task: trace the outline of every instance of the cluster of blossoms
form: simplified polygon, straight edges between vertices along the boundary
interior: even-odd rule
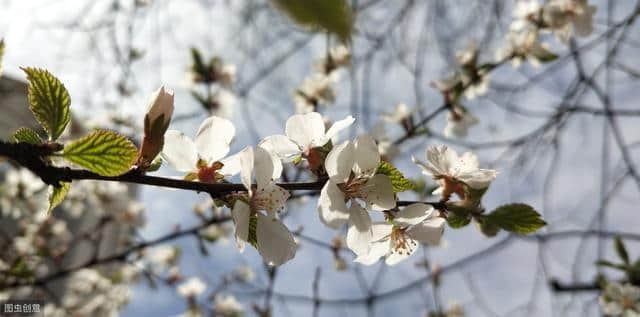
[[[592,20],[596,10],[595,6],[589,5],[587,0],[557,0],[547,1],[541,4],[536,0],[523,0],[516,3],[513,13],[514,19],[506,36],[506,44],[497,50],[495,63],[478,63],[478,47],[473,43],[456,54],[456,70],[450,75],[442,79],[433,82],[433,86],[442,93],[449,108],[448,120],[444,132],[446,137],[465,137],[470,127],[477,124],[478,120],[461,104],[461,96],[471,99],[486,94],[489,87],[489,72],[501,64],[510,61],[514,67],[519,67],[525,59],[535,66],[553,60],[558,56],[550,50],[549,45],[540,41],[541,34],[551,32],[563,42],[567,42],[574,34],[582,37],[590,35],[593,29]]]
[[[200,105],[212,115],[220,116],[226,118],[232,118],[234,107],[236,103],[236,97],[231,90],[236,78],[236,69],[235,65],[225,63],[220,57],[214,56],[207,62],[205,62],[199,51],[192,47],[192,64],[187,74],[188,82],[191,87],[191,94],[200,104]]]
[[[635,317],[640,316],[640,288],[629,283],[623,284],[616,282],[608,282],[602,294],[599,298],[599,302],[605,315],[612,316]]]
[[[179,171],[187,173],[184,179],[210,183],[219,183],[238,173],[247,192],[229,194],[219,199],[230,208],[235,227],[235,237],[238,248],[242,251],[247,243],[256,248],[266,262],[273,265],[283,264],[294,257],[297,247],[294,236],[278,218],[291,194],[276,183],[283,171],[283,162],[307,167],[318,180],[324,181],[318,202],[318,211],[321,222],[336,230],[347,224],[346,245],[357,255],[356,262],[372,264],[384,255],[387,264],[393,265],[414,253],[419,243],[438,244],[444,228],[444,216],[430,205],[418,203],[401,208],[396,205],[396,193],[389,176],[379,171],[382,161],[378,145],[371,135],[361,135],[355,139],[336,143],[338,133],[351,125],[355,120],[350,116],[334,123],[328,130],[320,113],[295,114],[286,121],[285,135],[273,135],[265,138],[255,146],[250,146],[226,158],[235,133],[234,125],[226,119],[213,116],[205,120],[199,128],[195,142],[177,130],[166,131],[162,157]],[[439,191],[446,203],[454,192],[462,199],[457,206],[479,209],[481,196],[495,177],[495,171],[479,169],[477,157],[468,152],[460,157],[451,149],[442,146],[427,149],[427,163],[416,161],[431,176],[443,184]],[[371,215],[375,211],[381,212],[386,221],[374,222]]]
[[[297,89],[294,95],[294,99],[296,107],[296,112],[302,114],[317,111],[318,106],[333,103],[335,100],[335,94],[331,85],[339,79],[339,75],[338,70],[342,67],[347,67],[350,63],[351,55],[348,49],[344,46],[340,45],[329,50],[326,57],[318,61],[315,66],[316,72],[304,80],[303,84]]]

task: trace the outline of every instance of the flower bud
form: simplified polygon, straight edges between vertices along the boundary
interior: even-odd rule
[[[170,123],[174,108],[174,91],[161,87],[154,93],[150,99],[144,121],[144,136],[138,160],[138,166],[143,169],[149,166],[153,160],[162,150],[164,142],[164,135]]]
[[[165,90],[164,86],[156,91],[152,96],[149,101],[145,118],[145,134],[149,134],[152,132],[160,132],[158,131],[151,131],[154,130],[161,130],[155,128],[162,128],[162,134],[163,136],[170,122],[174,108],[174,92],[169,89]]]

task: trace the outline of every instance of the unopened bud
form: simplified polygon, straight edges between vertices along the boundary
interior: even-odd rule
[[[144,136],[138,160],[138,166],[143,169],[149,166],[153,160],[162,150],[164,143],[164,135],[170,123],[174,108],[174,91],[161,87],[151,96],[144,121]]]

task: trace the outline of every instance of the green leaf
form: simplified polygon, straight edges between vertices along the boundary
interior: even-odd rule
[[[531,206],[519,203],[515,203],[499,207],[485,217],[484,219],[502,229],[519,234],[527,234],[535,232],[540,228],[546,225],[546,222],[541,218],[539,213],[534,210]]]
[[[606,260],[598,260],[596,263],[596,265],[606,267],[608,267],[624,271],[626,270],[626,267],[623,265],[613,263]]]
[[[36,119],[44,128],[48,133],[50,141],[55,141],[63,132],[69,122],[71,117],[69,108],[70,106],[70,97],[64,85],[55,77],[46,70],[34,68],[21,68],[27,74],[27,78],[29,82],[28,96],[30,108]]]
[[[536,52],[535,52],[534,56],[542,63],[546,63],[551,62],[555,60],[559,57],[558,55],[546,49],[543,48]]]
[[[120,175],[128,171],[134,163],[137,157],[137,150],[134,144],[125,137],[115,132],[106,130],[96,130],[90,134],[69,144],[64,148],[62,156],[68,161],[103,176],[115,176]]]
[[[380,174],[387,175],[391,180],[394,192],[401,192],[413,189],[413,183],[409,179],[405,178],[403,174],[397,169],[392,165],[384,161],[382,161],[376,171],[376,174]]]
[[[160,156],[159,156],[155,159],[154,159],[146,170],[146,172],[154,172],[158,170],[159,170],[162,165],[162,160]]]
[[[61,186],[55,187],[57,186],[49,186],[49,205],[48,212],[50,215],[54,208],[62,202],[66,196],[71,186],[71,182],[60,182]]]
[[[29,128],[24,127],[17,130],[12,134],[11,139],[14,142],[23,142],[35,145],[38,145],[43,144],[43,141],[40,137],[37,132]]]
[[[455,213],[449,213],[446,219],[450,227],[456,229],[464,227],[470,223],[471,219],[470,215],[459,215]]]
[[[626,264],[630,264],[630,261],[629,256],[623,241],[621,237],[617,235],[614,239],[614,243],[616,251],[621,260]]]
[[[310,28],[315,30],[320,29],[336,35],[342,42],[349,42],[349,40],[354,28],[354,16],[346,0],[271,0],[272,4],[283,12],[288,16],[296,23],[301,26]]]
[[[3,39],[1,39],[0,42],[0,76],[2,76],[2,62],[4,55],[5,48],[5,44]]]

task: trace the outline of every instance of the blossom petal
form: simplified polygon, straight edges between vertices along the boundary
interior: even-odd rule
[[[345,195],[332,180],[328,180],[322,189],[320,195],[318,202],[319,219],[326,225],[335,229],[339,228],[342,224],[346,223],[349,217],[349,213],[345,201]]]
[[[425,219],[431,216],[434,210],[432,206],[424,204],[419,203],[415,203],[408,206],[404,208],[393,216],[393,223],[398,226],[403,227],[409,226],[417,224],[421,222]]]
[[[301,153],[301,148],[288,137],[283,135],[273,135],[267,137],[260,142],[259,146],[260,146],[276,154],[280,159],[286,162],[291,161],[296,158],[295,157]]]
[[[209,163],[220,160],[229,153],[229,146],[235,135],[235,128],[232,122],[226,119],[214,116],[211,116],[203,121],[199,128],[195,141],[200,156]]]
[[[314,146],[322,146],[324,145],[341,131],[347,128],[352,125],[355,120],[352,116],[349,116],[344,119],[340,120],[336,122],[328,129],[326,133]]]
[[[245,187],[251,195],[252,191],[252,177],[254,166],[254,157],[253,148],[250,146],[245,148],[238,154],[239,156],[241,180]]]
[[[388,176],[380,174],[376,174],[367,181],[365,185],[360,189],[359,194],[365,201],[369,207],[378,210],[386,210],[396,207],[396,202],[391,181]]]
[[[316,112],[311,112],[306,114],[297,114],[292,116],[287,120],[285,130],[288,137],[296,143],[304,150],[305,150],[323,138],[325,133],[325,129],[324,122],[321,115]]]
[[[450,169],[454,166],[458,159],[457,153],[452,149],[445,145],[440,145],[438,146],[430,146],[426,151],[427,162],[419,164],[424,170],[425,173],[434,176],[449,175]]]
[[[259,146],[255,147],[253,152],[254,158],[254,167],[256,182],[258,190],[263,189],[267,184],[271,183],[274,178],[279,178],[282,171],[282,164],[280,160],[265,149]]]
[[[240,173],[241,169],[241,163],[240,159],[242,155],[242,152],[238,152],[221,160],[220,162],[223,163],[223,167],[217,172],[225,176],[232,176]]]
[[[385,240],[383,241],[375,242],[371,244],[369,252],[365,254],[358,255],[353,261],[366,265],[371,265],[377,263],[380,257],[384,256],[389,252],[390,244],[389,240]]]
[[[249,233],[249,229],[250,207],[244,202],[240,200],[237,200],[231,213],[235,226],[235,234],[236,244],[241,253],[244,251],[245,244],[248,240]]]
[[[288,191],[272,182],[263,187],[259,187],[257,191],[253,195],[252,199],[262,202],[260,204],[261,208],[262,206],[271,215],[275,217],[276,213],[282,211],[286,204],[287,199],[290,197],[290,193]]]
[[[488,187],[493,180],[495,180],[497,173],[495,170],[483,169],[479,169],[474,171],[459,175],[460,176],[455,177],[469,186],[474,189],[483,189]]]
[[[354,163],[355,148],[352,142],[346,141],[335,147],[330,151],[325,160],[325,168],[330,179],[336,183],[343,183],[348,180]]]
[[[380,157],[377,144],[371,136],[367,135],[361,135],[355,141],[355,151],[353,171],[358,175],[373,175],[380,164]]]
[[[164,146],[162,152],[162,158],[175,168],[177,170],[181,172],[191,172],[197,169],[198,154],[195,145],[192,140],[181,132],[176,130],[167,130],[164,136]]]
[[[445,220],[439,217],[435,217],[415,225],[407,230],[406,234],[419,241],[425,243],[432,245],[438,245],[443,234]]]
[[[278,266],[292,259],[296,253],[297,245],[291,233],[283,223],[277,219],[272,217],[266,216],[262,214],[258,214],[258,218],[256,232],[258,250],[266,263]]]
[[[373,237],[372,232],[372,222],[367,211],[358,204],[353,202],[349,211],[349,226],[346,239],[347,246],[357,255],[365,254],[369,252],[371,242]]]

